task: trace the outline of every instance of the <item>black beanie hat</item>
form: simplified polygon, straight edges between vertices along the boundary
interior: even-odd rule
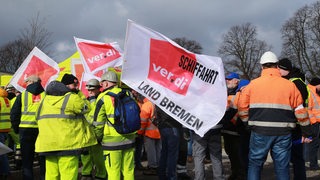
[[[74,83],[78,83],[78,80],[74,75],[70,74],[64,74],[64,76],[62,78],[61,82],[66,85],[73,84]]]
[[[314,86],[316,86],[320,84],[320,78],[315,77],[311,79],[310,84]]]
[[[284,59],[279,60],[278,65],[279,68],[284,70],[291,71],[292,69],[292,65],[291,61],[287,58],[282,58]]]

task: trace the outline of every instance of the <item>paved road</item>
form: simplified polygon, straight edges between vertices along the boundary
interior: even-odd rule
[[[273,169],[273,164],[271,159],[270,156],[265,164],[264,169],[262,173],[262,180],[276,180],[275,175]],[[135,179],[138,180],[158,180],[157,176],[143,175],[142,171],[136,171],[135,174]],[[307,173],[307,179],[310,180],[319,180],[320,178],[320,170],[316,171],[312,171],[308,170]],[[224,171],[227,178],[230,173],[230,163],[226,155],[224,153],[223,155],[223,159]],[[13,171],[8,179],[9,180],[20,180],[22,179],[21,175],[21,171]],[[212,172],[210,163],[205,165],[206,169],[206,179],[212,179]],[[193,166],[194,168],[193,163],[189,163],[187,164],[188,174],[192,177],[194,177]],[[39,167],[35,167],[34,171],[36,176],[38,177],[39,171]],[[291,172],[291,179],[293,179],[292,176],[292,169]],[[146,162],[142,162],[145,164],[146,166]],[[308,166],[308,164],[305,165]],[[40,178],[35,178],[38,179]]]

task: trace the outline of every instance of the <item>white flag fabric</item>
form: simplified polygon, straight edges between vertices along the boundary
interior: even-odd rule
[[[32,75],[36,75],[40,77],[42,86],[46,87],[49,83],[57,78],[60,71],[60,69],[57,63],[36,47],[34,47],[34,48],[20,66],[13,76],[10,82],[17,90],[21,92],[25,90],[26,86],[26,84],[24,81],[28,76]]]
[[[204,55],[195,54],[184,49],[168,38],[157,32],[128,20],[124,58],[121,80],[126,84],[147,98],[184,126],[195,131],[198,135],[202,136],[219,122],[225,113],[227,101],[227,91],[225,82],[224,69],[221,58]]]
[[[85,72],[94,74],[96,72],[100,70],[103,70],[109,67],[121,66],[122,64],[123,58],[123,54],[121,49],[117,42],[108,43],[104,43],[95,41],[87,40],[74,37],[76,45],[82,61],[84,68]]]
[[[0,142],[0,155],[1,155],[14,151],[12,149]]]

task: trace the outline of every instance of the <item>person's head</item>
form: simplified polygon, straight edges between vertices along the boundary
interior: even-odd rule
[[[6,92],[7,90],[8,95],[8,99],[10,99],[10,100],[19,95],[20,92],[16,90],[14,86],[12,84],[8,84],[5,88]]]
[[[310,80],[310,84],[316,87],[317,91],[320,91],[320,78],[316,77],[314,77]]]
[[[96,79],[90,79],[86,84],[86,88],[88,92],[89,97],[93,96],[97,96],[100,92],[100,88],[101,88],[99,81]]]
[[[27,86],[34,83],[38,83],[39,82],[40,84],[41,80],[39,77],[40,76],[35,75],[31,75],[29,76],[24,80],[27,85]]]
[[[273,52],[269,51],[265,52],[261,57],[260,60],[260,64],[261,64],[263,69],[270,68],[277,68],[278,61],[279,61],[277,57]]]
[[[64,75],[61,80],[61,82],[65,85],[72,91],[77,91],[78,89],[79,82],[77,78],[78,77],[73,76],[75,75],[69,74],[64,74]]]
[[[226,79],[227,88],[230,89],[236,88],[238,86],[240,79],[239,75],[236,73],[232,72],[228,74],[225,79]]]
[[[54,80],[56,81],[51,81],[46,88],[46,93],[47,95],[58,96],[62,96],[71,91],[66,85],[61,82]]]
[[[117,76],[115,72],[111,71],[108,71],[102,75],[101,78],[101,85],[103,89],[106,89],[112,86],[113,86],[117,85],[118,81],[119,81]]]
[[[278,63],[278,68],[280,72],[281,76],[287,76],[289,74],[293,67],[291,61],[287,58],[282,58],[284,59],[280,59]]]

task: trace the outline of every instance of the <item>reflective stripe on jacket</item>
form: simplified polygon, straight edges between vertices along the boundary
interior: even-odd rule
[[[310,93],[308,108],[308,110],[310,121],[311,124],[315,124],[316,122],[320,123],[320,107],[319,105],[320,101],[320,97],[316,92],[316,87],[309,84],[308,85]]]
[[[266,135],[285,135],[291,133],[292,128],[296,127],[296,121],[297,119],[302,127],[310,124],[307,111],[303,106],[303,100],[301,95],[295,84],[281,77],[278,69],[274,68],[269,68],[267,69],[263,69],[260,77],[250,82],[250,84],[243,89],[239,101],[238,106],[239,114],[243,121],[248,120],[248,124],[251,126],[253,131]]]
[[[97,143],[95,136],[93,132],[89,127],[89,125],[85,119],[83,114],[87,111],[87,108],[84,101],[76,94],[70,92],[62,96],[58,96],[46,95],[42,101],[37,112],[36,118],[39,128],[39,133],[36,142],[36,152],[68,151],[74,150],[78,150],[82,148],[94,145]]]
[[[0,132],[9,132],[11,127],[10,114],[11,107],[9,99],[5,97],[0,97]]]
[[[150,138],[156,139],[160,139],[160,133],[158,128],[152,122],[152,120],[154,117],[155,106],[146,98],[144,98],[143,103],[141,107],[140,117],[141,119],[141,127],[139,131],[142,132],[143,132],[144,135]]]
[[[136,132],[129,134],[119,134],[112,125],[111,123],[114,123],[114,98],[108,95],[105,94],[108,92],[112,92],[116,94],[118,94],[121,90],[122,89],[115,86],[108,89],[103,92],[98,96],[94,113],[94,120],[93,125],[95,126],[94,128],[98,139],[101,139],[101,143],[103,147],[103,149],[108,150],[118,150],[130,148],[133,148],[135,144],[135,137]]]
[[[26,128],[38,128],[38,126],[35,119],[35,113],[39,105],[42,98],[44,97],[45,93],[46,92],[43,92],[37,95],[33,95],[33,94],[27,91],[25,91],[21,93],[21,121],[19,127]]]

